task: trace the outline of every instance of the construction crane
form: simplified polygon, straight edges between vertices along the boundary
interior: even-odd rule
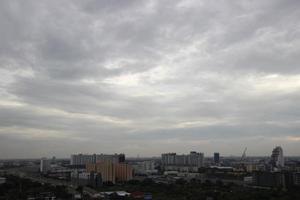
[[[247,171],[246,170],[245,167],[246,169],[245,163],[244,163],[246,159],[246,156],[247,146],[244,150],[242,155],[241,158],[239,166],[239,170],[243,171]]]
[[[241,162],[245,161],[246,157],[246,155],[247,147],[246,147],[243,152],[241,159]]]

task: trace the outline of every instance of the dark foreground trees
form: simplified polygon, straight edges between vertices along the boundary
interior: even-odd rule
[[[7,179],[6,183],[0,185],[0,199],[10,200],[23,199],[27,199],[28,197],[49,196],[54,196],[58,198],[56,199],[72,199],[72,195],[68,193],[66,187],[62,186],[54,186],[47,184],[43,184],[36,182],[31,181],[30,179],[22,178],[15,176],[9,175],[5,178]]]

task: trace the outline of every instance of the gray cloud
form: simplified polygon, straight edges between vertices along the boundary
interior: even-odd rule
[[[268,155],[273,145],[282,145],[286,154],[295,155],[299,152],[300,129],[299,96],[300,87],[299,54],[300,50],[299,1],[294,0],[256,1],[226,1],[211,2],[187,0],[183,1],[67,1],[25,1],[9,0],[0,2],[0,157],[30,157],[53,156],[65,157],[74,152],[123,152],[131,156],[140,155],[157,155],[166,151],[185,152],[191,150],[204,151],[207,155],[217,150],[226,155],[237,154],[247,145],[251,155]]]

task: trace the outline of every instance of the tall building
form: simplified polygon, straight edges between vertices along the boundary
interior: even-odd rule
[[[132,166],[129,165],[124,163],[117,163],[119,164],[115,164],[116,180],[116,181],[121,182],[125,182],[132,179],[133,177],[133,170]]]
[[[87,172],[94,172],[100,175],[102,180],[102,182],[110,182],[114,183],[117,181],[124,182],[132,179],[133,175],[133,169],[130,165],[123,163],[115,163],[111,161],[101,161],[103,162],[94,163],[90,163],[86,165],[86,168]]]
[[[279,146],[278,146],[274,148],[272,152],[271,159],[271,163],[270,161],[272,168],[272,170],[277,171],[283,168],[284,166],[284,160],[283,151],[281,147]]]
[[[115,183],[116,177],[115,177],[116,175],[115,168],[114,164],[110,161],[104,161],[100,163],[96,163],[96,172],[100,174],[101,174],[102,183],[103,182],[110,182]]]
[[[109,161],[113,163],[120,163],[125,162],[125,155],[123,154],[114,154],[110,155],[104,154],[73,154],[75,155],[71,155],[70,164],[73,165],[84,165],[92,163],[96,163],[105,161]]]
[[[162,164],[165,165],[174,165],[175,163],[176,153],[164,153],[166,154],[162,154]]]
[[[214,155],[214,162],[215,164],[219,164],[220,160],[220,154],[217,152],[215,152]]]
[[[73,165],[85,165],[89,163],[95,163],[96,161],[96,154],[91,154],[93,155],[87,154],[73,154],[75,155],[71,155],[70,164]]]
[[[96,156],[96,163],[105,161],[109,161],[113,163],[121,163],[125,162],[125,155],[123,154],[117,154],[109,155],[103,154],[99,154],[97,155]]]
[[[42,158],[40,161],[40,172],[42,173],[46,173],[51,169],[51,165],[49,164],[51,164],[51,160],[50,160],[46,158]]]
[[[204,155],[203,153],[198,153],[194,151],[193,151],[189,153],[191,154],[185,155],[186,154],[180,155],[175,154],[177,153],[168,153],[162,154],[162,164],[165,166],[184,166],[199,167],[203,167]]]

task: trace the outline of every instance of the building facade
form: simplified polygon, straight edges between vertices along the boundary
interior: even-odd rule
[[[46,158],[42,158],[40,161],[40,173],[47,173],[51,168],[51,160],[50,160]]]
[[[198,153],[194,151],[193,151],[189,153],[191,154],[183,155],[178,155],[175,153],[170,153],[162,154],[162,165],[165,166],[183,166],[198,167],[202,167],[204,164],[204,154],[202,153]]]
[[[133,177],[133,170],[132,166],[129,165],[124,163],[117,163],[119,164],[115,164],[116,181],[119,182],[125,182],[132,179]]]
[[[220,154],[217,152],[215,152],[214,155],[214,162],[215,164],[219,164],[220,162]]]
[[[84,165],[92,163],[96,163],[105,161],[109,161],[113,163],[120,163],[125,162],[125,155],[123,154],[114,154],[110,155],[104,154],[73,154],[72,156],[71,154],[70,163],[72,165]]]
[[[103,162],[94,163],[90,163],[86,165],[86,168],[87,172],[93,172],[99,174],[103,183],[111,182],[112,183],[121,182],[125,182],[131,180],[133,176],[133,169],[130,165],[123,163],[114,163],[111,161],[101,161]]]
[[[278,146],[274,148],[272,152],[270,164],[271,164],[272,168],[273,171],[277,171],[281,170],[284,166],[284,160],[283,151],[281,147],[279,146]]]

